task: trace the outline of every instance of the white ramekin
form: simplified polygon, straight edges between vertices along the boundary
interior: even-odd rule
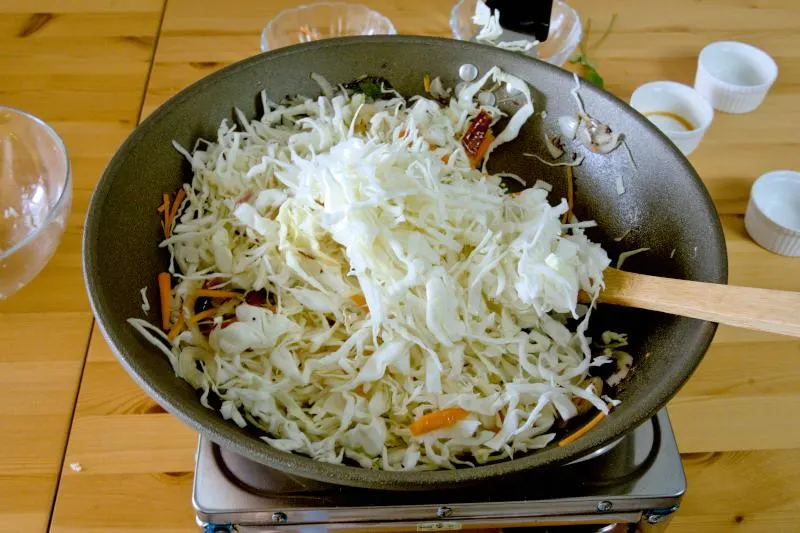
[[[714,113],[712,107],[697,91],[686,85],[670,81],[654,81],[643,85],[636,89],[630,98],[630,105],[649,119],[678,147],[683,154],[688,156],[696,149],[713,119]],[[671,114],[679,117],[690,124],[691,128],[684,127],[678,120],[670,118]]]
[[[710,102],[714,109],[729,113],[745,113],[755,110],[761,103],[778,76],[778,67],[774,60],[765,52],[753,46],[744,43],[732,41],[718,41],[705,46],[699,55],[694,88]]]
[[[786,256],[800,256],[800,173],[788,170],[777,170],[762,175],[753,184],[745,216],[745,228],[755,242],[769,251]]]

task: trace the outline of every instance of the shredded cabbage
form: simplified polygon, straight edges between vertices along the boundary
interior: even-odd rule
[[[149,312],[151,308],[147,295],[147,289],[148,288],[144,287],[140,289],[140,294],[142,301],[141,307],[142,311],[145,315]]]
[[[619,254],[616,266],[617,269],[621,269],[625,261],[630,257],[637,254],[649,251],[651,249],[648,247],[644,247],[633,250],[622,252]]]
[[[168,357],[177,375],[202,392],[203,405],[215,394],[219,412],[236,425],[261,428],[269,445],[331,463],[347,462],[387,470],[435,469],[487,463],[550,444],[556,419],[574,418],[579,398],[607,413],[608,404],[587,381],[594,358],[586,334],[591,308],[577,305],[579,290],[597,298],[609,260],[604,250],[585,236],[583,223],[560,224],[568,204],[562,199],[555,207],[548,202],[549,185],[540,182],[516,195],[508,194],[500,177],[472,167],[459,139],[480,109],[474,97],[490,79],[522,92],[527,102],[513,114],[491,148],[513,139],[533,112],[529,88],[523,81],[494,68],[479,80],[462,88],[446,105],[419,96],[407,100],[388,90],[376,101],[320,81],[324,94],[316,98],[293,97],[277,105],[262,94],[265,111],[260,119],[247,122],[237,109],[240,125],[222,121],[215,142],[199,140],[191,151],[175,145],[191,164],[194,178],[184,188],[186,199],[171,236],[160,244],[172,254],[172,271],[179,281],[174,290],[173,323],[181,312],[188,328],[171,341],[157,327],[137,318],[129,322]],[[275,306],[232,301],[223,304],[210,332],[206,335],[189,319],[194,312],[192,294],[207,280],[228,290],[268,291]],[[456,405],[471,413],[457,425],[414,437],[407,427],[419,416]],[[498,108],[483,106],[496,123],[504,116]],[[439,98],[450,93],[437,85]]]

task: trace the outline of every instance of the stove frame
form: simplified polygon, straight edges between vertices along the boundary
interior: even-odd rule
[[[501,487],[486,484],[479,488],[492,488],[489,492],[472,489],[414,492],[371,491],[341,487],[320,492],[268,493],[237,480],[228,467],[231,455],[201,436],[198,447],[193,492],[193,502],[198,522],[206,533],[305,533],[358,532],[395,533],[407,531],[449,531],[485,528],[544,528],[535,531],[585,531],[657,533],[666,528],[686,489],[686,481],[677,446],[666,409],[662,409],[655,417],[607,448],[552,471],[559,474],[558,478],[546,478],[547,488],[532,486],[529,478],[515,477]],[[284,475],[248,461],[249,468],[256,468],[263,481]],[[347,504],[355,497],[359,505]]]

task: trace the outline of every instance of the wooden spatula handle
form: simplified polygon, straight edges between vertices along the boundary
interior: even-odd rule
[[[800,292],[794,292],[706,283],[644,275],[608,268],[604,273],[606,288],[599,297],[599,302],[657,311],[715,322],[732,326],[765,331],[800,337]]]

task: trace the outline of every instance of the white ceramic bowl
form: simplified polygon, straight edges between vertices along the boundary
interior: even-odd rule
[[[777,170],[762,175],[753,184],[745,216],[745,228],[756,243],[770,251],[785,256],[800,256],[800,173],[788,170]]]
[[[636,89],[630,98],[630,105],[645,116],[659,128],[681,151],[685,155],[689,155],[696,149],[713,119],[714,113],[712,107],[699,93],[688,86],[670,81],[654,81],[643,85]]]
[[[714,109],[730,113],[745,113],[755,110],[761,103],[778,76],[778,67],[774,60],[765,52],[753,46],[744,43],[732,41],[721,41],[709,44],[700,52],[695,81],[695,89],[710,102]]]

